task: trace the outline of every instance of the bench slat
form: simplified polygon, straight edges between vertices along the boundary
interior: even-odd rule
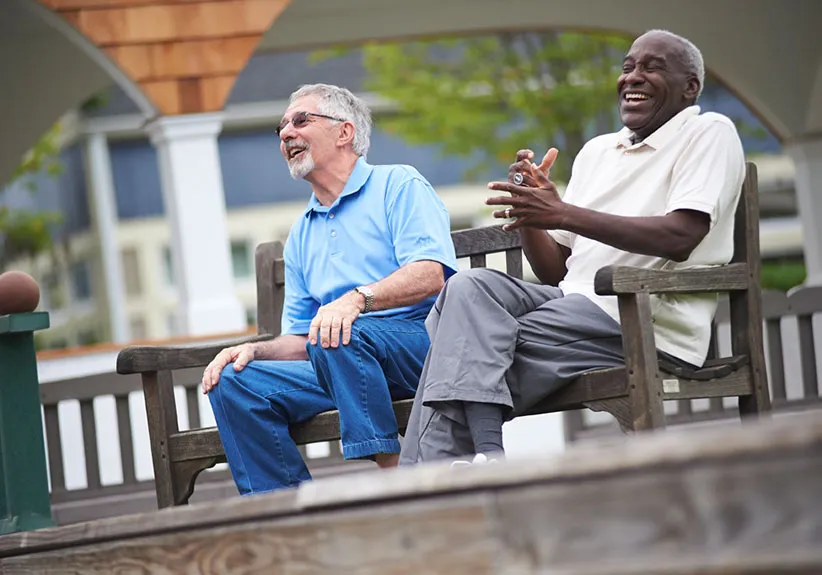
[[[735,263],[717,267],[679,270],[654,270],[624,266],[608,266],[599,270],[595,276],[595,292],[600,295],[613,295],[637,293],[645,291],[652,293],[705,293],[744,290],[748,288],[748,265],[743,263]]]

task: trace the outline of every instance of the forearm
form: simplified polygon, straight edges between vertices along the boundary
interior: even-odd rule
[[[255,355],[255,359],[268,360],[308,360],[308,356],[306,351],[307,335],[281,335],[272,340],[255,344],[257,347]]]
[[[561,228],[627,252],[660,257],[676,261],[685,261],[693,249],[704,234],[694,234],[695,220],[675,213],[664,216],[644,217],[632,217],[609,214],[567,204]],[[705,233],[709,224],[708,214],[699,214],[704,217]]]
[[[567,271],[566,263],[570,250],[556,242],[548,233],[543,230],[524,228],[520,230],[522,245],[524,254],[536,276],[543,284],[556,286],[564,277]]]
[[[442,263],[426,260],[413,262],[402,267],[383,279],[369,285],[374,294],[373,310],[382,310],[413,305],[427,298],[440,292],[444,284],[444,272]],[[357,294],[360,299],[364,302],[364,297]]]

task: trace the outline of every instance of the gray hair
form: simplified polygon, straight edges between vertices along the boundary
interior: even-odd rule
[[[692,73],[698,80],[700,86],[694,101],[698,100],[704,88],[705,74],[705,69],[703,57],[701,52],[694,43],[683,37],[667,30],[659,29],[653,29],[646,32],[641,36],[637,40],[646,36],[656,35],[663,36],[673,41],[679,45],[679,56],[681,61],[687,72]]]
[[[300,98],[308,96],[319,96],[318,108],[320,113],[344,119],[353,123],[354,127],[354,137],[352,143],[353,150],[357,155],[365,157],[370,146],[370,137],[372,124],[371,113],[366,103],[347,89],[338,86],[318,83],[302,86],[290,96],[290,104]]]

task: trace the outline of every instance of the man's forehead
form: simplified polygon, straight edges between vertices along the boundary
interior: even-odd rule
[[[313,95],[308,95],[296,99],[289,105],[284,114],[285,117],[289,116],[293,113],[300,111],[307,112],[318,112],[318,97]]]
[[[650,35],[642,36],[634,41],[626,57],[635,59],[640,58],[656,58],[664,60],[677,48],[673,39],[661,34]]]

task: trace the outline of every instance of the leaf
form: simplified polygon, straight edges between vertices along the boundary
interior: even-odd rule
[[[464,179],[476,178],[490,171],[504,173],[519,148],[533,147],[538,154],[562,141],[565,145],[552,173],[560,179],[567,178],[572,160],[585,140],[583,136],[603,114],[614,110],[616,79],[630,42],[618,36],[547,32],[515,32],[496,35],[384,44],[368,44],[361,51],[366,72],[365,88],[395,103],[395,113],[376,119],[379,127],[411,144],[437,146],[442,155],[469,158],[470,166],[463,175]],[[333,49],[315,53],[312,60],[330,59],[349,52]]]

